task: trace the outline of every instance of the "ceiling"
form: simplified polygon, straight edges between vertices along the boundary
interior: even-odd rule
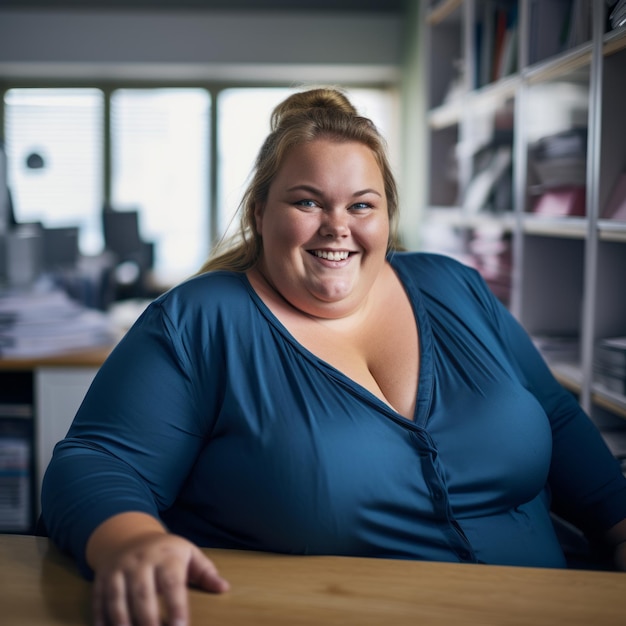
[[[281,11],[370,12],[385,14],[401,14],[406,11],[409,0],[1,0],[0,7],[22,9],[30,8],[53,9],[158,9],[178,10],[180,9],[215,10]]]

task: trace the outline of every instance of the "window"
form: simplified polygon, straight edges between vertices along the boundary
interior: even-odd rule
[[[103,204],[103,123],[104,95],[99,89],[10,89],[5,95],[5,138],[7,158],[7,178],[11,193],[16,219],[20,222],[40,222],[49,227],[79,225],[81,232],[81,250],[86,253],[97,252],[101,246],[100,212]]]
[[[111,147],[112,151],[111,202],[114,209],[139,209],[141,234],[144,239],[154,242],[155,272],[162,283],[171,284],[196,272],[209,253],[209,151],[210,95],[205,89],[124,89],[114,91],[111,97]]]
[[[269,118],[272,110],[277,104],[295,90],[284,88],[233,88],[220,91],[218,98],[218,212],[217,220],[218,230],[220,235],[233,230],[236,225],[234,219],[258,152],[264,139],[269,131]]]
[[[257,154],[263,141],[270,130],[269,120],[272,109],[282,100],[297,90],[285,88],[232,88],[221,91],[217,101],[218,123],[218,229],[220,233],[231,232],[236,223],[234,219],[240,201],[248,181]],[[394,125],[394,99],[391,92],[377,89],[348,89],[346,93],[360,113],[371,118],[391,145],[393,145]]]
[[[160,285],[169,286],[195,272],[209,255],[209,237],[223,234],[233,219],[259,149],[269,129],[269,116],[274,106],[295,89],[287,88],[230,88],[219,91],[215,104],[206,88],[117,88],[108,95],[96,88],[12,88],[5,93],[5,133],[9,184],[19,222],[40,221],[46,226],[79,226],[81,253],[98,255],[103,249],[102,212],[106,197],[115,210],[138,210],[141,238],[154,243],[155,274]],[[376,89],[347,89],[348,94],[359,111],[373,119],[393,147],[394,143],[395,99],[392,91]],[[211,180],[212,141],[217,141],[217,180]],[[216,107],[217,137],[210,137],[212,107]],[[105,145],[110,145],[110,165],[105,167]],[[218,232],[211,233],[212,210]],[[217,198],[217,207],[210,206],[212,196]]]

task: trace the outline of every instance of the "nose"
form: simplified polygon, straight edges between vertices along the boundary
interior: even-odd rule
[[[350,231],[348,222],[349,216],[345,210],[337,209],[331,209],[333,210],[324,211],[322,221],[320,227],[320,233],[323,237],[334,238],[344,237],[348,236]]]

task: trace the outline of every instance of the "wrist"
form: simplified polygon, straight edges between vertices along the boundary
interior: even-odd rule
[[[159,520],[149,514],[137,512],[126,512],[114,516],[101,523],[90,536],[87,543],[85,556],[88,565],[95,570],[101,562],[128,545],[150,536],[168,533]]]

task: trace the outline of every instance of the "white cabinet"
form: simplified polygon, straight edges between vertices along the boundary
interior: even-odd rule
[[[40,367],[34,370],[35,432],[36,486],[36,501],[38,509],[40,505],[40,490],[43,476],[51,458],[53,449],[57,442],[64,438],[75,415],[98,369],[97,367]]]

